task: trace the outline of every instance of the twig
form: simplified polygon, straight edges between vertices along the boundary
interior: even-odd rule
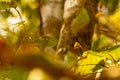
[[[39,28],[39,33],[41,37],[43,34],[43,27],[42,29],[43,25],[43,22],[41,14],[41,10],[40,12],[41,8],[41,4],[39,0],[37,0],[35,1],[39,4],[37,8],[38,12],[39,19],[40,23]]]
[[[20,10],[18,10],[15,8],[14,8],[18,14],[20,18],[21,22],[23,22],[22,16],[21,15],[19,11]]]

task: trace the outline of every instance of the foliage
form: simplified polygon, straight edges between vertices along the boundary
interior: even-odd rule
[[[0,52],[2,57],[0,57],[0,63],[1,61],[0,68],[0,80],[27,80],[29,73],[31,69],[29,70],[22,65],[23,66],[17,66],[18,63],[15,62],[19,59],[13,60],[13,59],[19,56],[25,55],[36,54],[41,54],[42,52],[41,46],[42,47],[46,48],[49,47],[54,48],[57,44],[57,40],[55,37],[43,36],[40,37],[39,34],[39,25],[41,24],[40,22],[38,6],[37,7],[38,3],[33,0],[35,4],[34,6],[33,2],[31,2],[32,0],[28,1],[30,2],[25,2],[25,0],[0,0],[0,22],[1,20],[0,29],[0,36],[1,40],[0,45]],[[12,57],[13,58],[9,57],[9,56],[10,54]],[[35,64],[33,68],[37,66]],[[44,64],[50,64],[48,63],[44,62],[46,63]],[[46,75],[46,73],[42,73],[45,75]],[[38,60],[42,60],[41,58]],[[48,77],[46,76],[46,78],[50,78]],[[40,1],[44,2],[42,0]],[[11,55],[12,53],[14,55]],[[39,62],[37,63],[38,65],[39,63]],[[37,60],[35,61],[37,62]],[[44,65],[43,63],[42,65]],[[23,61],[24,63],[24,60]]]
[[[87,51],[83,53],[82,58],[83,56],[83,59],[78,61],[78,65],[79,67],[77,69],[77,73],[80,72],[82,72],[79,74],[87,74],[92,73],[96,71],[101,68],[105,67],[105,59],[107,58],[111,60],[112,60],[113,63],[115,59],[115,61],[119,60],[119,56],[120,58],[119,53],[119,49],[120,47],[118,46],[110,49],[104,50],[106,51],[95,52],[91,50],[92,51]],[[86,67],[81,67],[84,66]],[[91,59],[92,57],[92,61]]]
[[[17,7],[17,3],[16,5],[15,1],[9,0],[0,0],[0,6],[1,4],[0,9],[1,10],[12,8],[16,8]]]
[[[120,27],[119,23],[120,17],[119,0],[100,0],[106,9],[108,9],[109,13],[110,14],[101,14],[103,15],[97,18],[98,22],[92,22],[96,24],[91,24],[91,14],[94,15],[87,9],[81,3],[82,7],[78,7],[79,4],[77,4],[77,8],[75,5],[69,17],[65,18],[64,22],[63,23],[63,27],[67,26],[66,30],[68,31],[62,31],[66,34],[68,33],[69,35],[63,35],[62,38],[67,38],[65,37],[72,39],[76,41],[79,41],[77,37],[80,37],[81,41],[85,41],[86,37],[85,35],[90,33],[88,29],[90,29],[89,25],[95,25],[95,29],[93,36],[91,50],[86,51],[85,52],[84,47],[81,46],[82,42],[80,42],[79,47],[80,48],[74,49],[74,44],[70,43],[72,40],[68,41],[64,41],[67,43],[62,43],[62,45],[67,45],[65,46],[69,47],[69,42],[70,44],[70,50],[66,51],[66,49],[65,48],[66,53],[64,56],[64,61],[61,60],[59,55],[56,56],[56,47],[58,44],[58,38],[56,38],[56,36],[47,35],[43,35],[41,28],[44,24],[41,22],[45,19],[41,16],[41,9],[45,4],[46,6],[49,1],[47,0],[0,0],[0,23],[1,21],[0,28],[0,55],[1,53],[0,60],[0,80],[33,80],[31,76],[36,76],[34,75],[38,73],[40,74],[37,77],[41,80],[48,80],[46,79],[53,80],[82,80],[82,77],[87,77],[87,80],[89,75],[91,76],[92,74],[103,73],[103,71],[107,72],[105,69],[107,69],[112,66],[117,66],[118,69],[119,67],[119,57],[120,59],[119,52],[120,48],[119,43],[120,40],[119,35]],[[69,30],[73,33],[69,34]],[[100,72],[98,71],[102,69],[104,70]],[[34,78],[34,80],[38,80],[35,77]],[[79,36],[78,34],[79,30],[80,32]],[[85,31],[82,32],[83,28]],[[111,63],[108,62],[110,59]],[[51,4],[53,2],[51,1],[50,1]],[[88,33],[84,33],[84,32],[88,32]]]
[[[0,75],[0,80],[25,80],[24,77],[24,76],[27,71],[22,69],[16,68],[12,67],[14,68],[8,68],[4,70],[1,70]],[[17,72],[17,76],[16,74]],[[26,72],[25,73],[25,71],[26,71]],[[19,77],[19,78],[18,79],[18,77]]]

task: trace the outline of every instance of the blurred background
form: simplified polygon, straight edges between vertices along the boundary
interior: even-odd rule
[[[120,39],[119,35],[120,27],[119,23],[120,17],[120,0],[62,0],[0,0],[0,80],[119,80],[120,76],[117,72],[119,70],[119,45]],[[110,73],[106,67],[106,64],[112,66],[112,61],[115,66],[111,68],[110,66],[111,71],[116,70],[116,75],[112,76],[107,76],[107,70],[109,74]],[[111,60],[111,63],[107,62],[106,58]],[[98,76],[97,77],[97,73],[101,73],[103,74]],[[101,72],[98,70],[102,70]]]

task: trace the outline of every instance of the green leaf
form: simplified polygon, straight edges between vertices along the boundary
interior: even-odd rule
[[[0,10],[8,9],[11,8],[15,8],[17,6],[15,1],[7,0],[0,0]]]
[[[57,45],[57,39],[54,37],[50,37],[47,44],[46,43],[46,47],[53,47]]]
[[[77,73],[75,74],[79,74],[79,72],[81,76],[82,75],[93,73],[93,71],[95,72],[95,70],[92,70],[95,68],[93,67],[97,67],[96,66],[100,61],[104,59],[104,57],[100,57],[96,55],[98,53],[90,51],[84,53],[82,54],[87,54],[86,58],[83,59],[78,61],[77,65],[79,66],[77,67],[75,72]],[[99,68],[100,70],[101,66],[99,65],[98,65],[96,70]],[[104,63],[103,62],[103,64],[104,64]]]
[[[53,47],[57,45],[57,39],[54,37],[42,36],[44,37],[41,37],[36,41],[37,43],[38,44],[45,47]]]
[[[3,9],[11,8],[11,4],[10,6],[9,3],[0,2],[0,10],[5,10]]]
[[[114,43],[113,45],[112,42],[110,38],[102,34],[101,35],[100,34],[96,40],[95,39],[94,40],[95,36],[92,41],[92,45],[91,49],[95,51],[98,51],[108,49],[111,47],[113,47]]]
[[[12,45],[16,44],[18,40],[18,36],[17,35],[13,33],[7,32],[7,36],[5,37],[8,39],[6,39],[10,45]]]
[[[64,65],[68,67],[71,67],[75,64],[76,60],[76,55],[75,55],[69,51],[68,51],[64,58]]]
[[[82,56],[85,57],[83,59],[78,61],[77,64],[77,66],[75,70],[76,74],[80,74],[79,73],[82,75],[84,75],[92,73],[97,72],[97,70],[98,70],[105,67],[105,62],[106,64],[105,59],[107,58],[111,60],[112,60],[112,62],[116,61],[117,62],[119,60],[120,56],[119,52],[120,50],[120,46],[116,46],[116,47],[109,49],[108,50],[99,52],[95,52],[91,50],[92,51],[88,51],[84,52]]]
[[[82,8],[77,14],[76,12],[76,16],[73,20],[71,25],[71,29],[73,33],[77,33],[80,29],[84,28],[90,21],[90,20],[87,10],[84,8]]]
[[[11,67],[11,68],[4,69],[0,71],[0,80],[24,80],[25,76],[26,78],[28,77],[24,75],[26,74],[26,70],[18,68]]]
[[[0,0],[0,2],[11,2],[11,0]]]
[[[120,22],[119,24],[120,16],[120,8],[119,8],[117,9],[116,9],[114,13],[108,16],[107,21],[108,19],[108,23],[110,23],[113,27],[114,25],[114,29],[117,29],[115,31],[119,32],[120,30]]]

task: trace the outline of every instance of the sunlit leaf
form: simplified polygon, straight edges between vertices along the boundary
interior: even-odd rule
[[[79,74],[79,72],[81,76],[82,75],[93,73],[93,71],[92,71],[95,66],[103,59],[104,59],[103,55],[102,57],[94,55],[98,53],[94,52],[87,52],[82,54],[86,54],[87,53],[88,54],[85,59],[84,57],[82,60],[78,61],[77,66],[78,64],[77,70],[76,68],[76,73]],[[98,64],[97,68],[101,68],[100,64],[99,66]],[[91,61],[91,59],[92,59],[92,60]],[[103,64],[104,64],[104,63],[103,62]]]
[[[119,38],[120,32],[119,34],[120,28],[119,22],[120,18],[120,9],[119,8],[117,9],[112,13],[114,14],[110,14],[105,16],[99,17],[99,21],[98,19],[99,23],[98,22],[97,26],[95,26],[93,37],[92,44],[92,50],[96,50],[99,51],[100,49],[104,50],[106,48],[107,49],[114,46],[119,44],[120,40]]]
[[[96,70],[98,70],[105,67],[106,64],[104,63],[106,63],[105,60],[107,58],[113,61],[114,63],[114,61],[118,61],[119,57],[120,59],[119,49],[120,51],[120,46],[119,46],[112,48],[108,50],[99,52],[89,51],[83,53],[83,55],[86,54],[88,54],[82,58],[82,59],[78,61],[77,65],[76,72],[78,75],[80,72],[81,75],[90,74],[96,72],[98,71]]]
[[[108,15],[107,21],[108,19],[108,23],[109,23],[115,27],[117,32],[119,29],[120,31],[120,22],[119,24],[120,16],[120,8],[119,8],[115,10],[114,13],[109,16]]]
[[[11,2],[11,0],[0,0],[0,2]]]

